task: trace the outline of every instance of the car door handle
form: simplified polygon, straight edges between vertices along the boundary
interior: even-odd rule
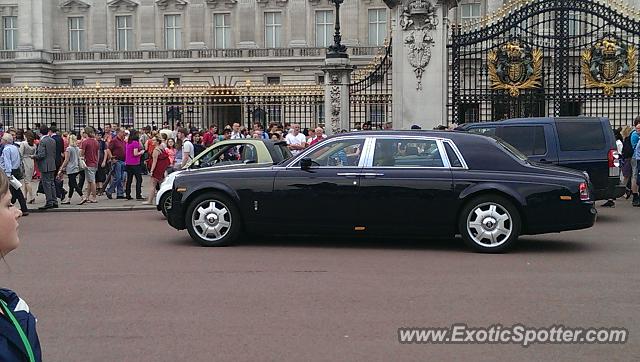
[[[549,161],[545,159],[540,159],[539,162],[542,163],[547,164],[551,164],[551,161]]]
[[[355,178],[359,176],[361,174],[359,173],[337,173],[337,176],[341,176],[349,178]]]
[[[384,174],[382,173],[362,173],[362,177],[363,176],[366,178],[372,178],[384,176]]]

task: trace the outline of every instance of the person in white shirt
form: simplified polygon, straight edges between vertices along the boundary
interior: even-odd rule
[[[300,124],[293,124],[291,127],[291,132],[286,135],[286,141],[289,148],[294,156],[298,154],[305,149],[306,145],[306,138],[304,134],[300,133]]]
[[[192,142],[188,140],[187,136],[189,132],[186,128],[178,128],[177,135],[178,139],[182,141],[182,151],[183,155],[182,158],[182,162],[180,166],[180,169],[187,165],[188,162],[193,159],[195,155],[194,148]]]
[[[240,130],[241,127],[239,123],[235,122],[237,123],[233,123],[232,128],[231,139],[237,139],[244,138]]]

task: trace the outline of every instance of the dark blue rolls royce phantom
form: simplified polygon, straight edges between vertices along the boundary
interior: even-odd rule
[[[242,165],[214,169],[190,170],[176,177],[172,192],[172,204],[168,214],[169,225],[181,230],[186,228],[193,239],[203,246],[218,246],[232,243],[242,232],[263,234],[277,229],[274,224],[286,227],[280,233],[294,234],[325,233],[331,234],[412,237],[452,237],[458,234],[474,250],[482,252],[502,252],[514,245],[520,235],[545,233],[589,228],[597,217],[588,176],[579,171],[532,162],[511,146],[498,139],[460,132],[418,131],[381,131],[340,134],[315,145],[296,156],[278,164]]]

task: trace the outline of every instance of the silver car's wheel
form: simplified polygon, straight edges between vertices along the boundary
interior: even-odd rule
[[[512,233],[513,225],[511,216],[504,206],[491,202],[486,202],[476,206],[468,216],[467,221],[467,231],[474,242],[484,247],[498,247],[508,240]]]
[[[521,221],[519,210],[515,207],[513,202],[500,195],[486,194],[471,199],[465,203],[461,211],[458,223],[458,229],[462,237],[466,244],[478,252],[497,253],[503,252],[512,247],[520,235]]]
[[[193,210],[191,217],[192,228],[199,238],[209,243],[213,243],[222,240],[230,230],[233,221],[229,209],[224,203],[219,200],[204,200],[198,204]]]

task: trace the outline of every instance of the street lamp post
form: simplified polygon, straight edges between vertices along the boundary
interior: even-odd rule
[[[336,17],[334,39],[334,44],[328,47],[328,52],[326,56],[328,58],[348,58],[348,55],[346,51],[346,46],[341,43],[340,24],[340,6],[345,0],[329,0],[334,4],[336,8]]]

